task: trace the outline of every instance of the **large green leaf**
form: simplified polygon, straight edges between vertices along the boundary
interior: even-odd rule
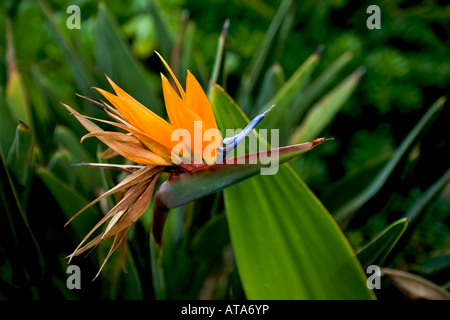
[[[239,271],[247,298],[252,299],[371,299],[375,297],[368,288],[361,268],[345,238],[326,210],[303,182],[288,165],[282,165],[276,175],[258,176],[224,190],[226,213],[230,231],[230,235]],[[214,87],[211,93],[211,102],[220,129],[231,128],[244,128],[249,121],[234,102],[220,88]]]

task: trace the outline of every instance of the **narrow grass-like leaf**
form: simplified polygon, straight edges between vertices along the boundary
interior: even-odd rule
[[[25,211],[15,186],[11,175],[6,166],[6,162],[2,151],[0,150],[0,205],[1,210],[0,219],[0,249],[13,268],[11,268],[10,283],[15,286],[24,286],[31,283],[38,283],[44,271],[44,261],[38,244],[34,236]]]
[[[334,118],[340,109],[348,99],[356,87],[361,77],[365,71],[363,68],[357,70],[343,81],[314,105],[311,108],[307,113],[304,119],[291,137],[290,142],[293,143],[298,143],[301,141],[305,141],[321,133]]]
[[[404,157],[408,155],[408,153],[418,140],[421,134],[435,118],[438,113],[444,104],[446,99],[443,96],[434,103],[398,147],[390,159],[383,168],[370,185],[362,190],[360,194],[350,201],[336,212],[334,216],[336,221],[342,226],[344,226],[349,222],[356,212],[359,209],[381,189],[391,174]]]
[[[63,148],[54,153],[50,159],[48,163],[47,168],[54,174],[62,180],[69,184],[71,186],[75,186],[76,178],[76,172],[73,170],[68,170],[73,162],[70,160],[74,158],[67,149]]]
[[[104,287],[109,293],[109,299],[114,300],[118,299],[119,296],[123,296],[127,300],[142,300],[142,283],[136,268],[136,264],[132,255],[131,255],[127,244],[127,251],[123,252],[126,256],[123,262],[126,265],[122,266],[122,260],[120,254],[112,255],[103,271],[104,274],[112,274],[107,279],[104,275],[102,278],[105,282]],[[103,262],[108,252],[105,249],[103,253],[98,255],[98,261],[100,265]],[[124,267],[126,271],[126,275],[124,278]]]
[[[409,208],[405,214],[405,218],[409,219],[413,223],[419,216],[433,199],[440,193],[445,186],[450,180],[450,169],[448,169],[433,185],[429,187],[423,195]]]
[[[113,188],[115,184],[115,183],[113,179],[111,170],[109,170],[108,166],[112,166],[107,163],[102,157],[102,153],[99,147],[99,151],[97,153],[97,164],[101,164],[105,165],[107,170],[103,169],[100,170],[100,173],[102,185],[103,190],[109,190]],[[115,205],[114,201],[111,197],[107,197],[107,202],[108,206],[107,211],[111,210],[114,206]],[[85,166],[90,166],[87,164],[82,164]],[[135,170],[139,169],[138,165]],[[131,173],[133,172],[128,172]]]
[[[47,103],[44,92],[41,90],[40,83],[41,82],[39,70],[34,66],[31,70],[31,77],[26,77],[26,89],[32,106],[31,111],[33,121],[35,138],[36,142],[36,147],[38,147],[40,151],[40,156],[47,162],[48,158],[54,146],[52,137],[49,133],[53,128],[54,124],[50,106]]]
[[[84,95],[91,92],[90,88],[96,84],[96,82],[92,76],[91,68],[88,62],[82,59],[75,49],[72,42],[60,29],[54,17],[55,16],[46,1],[40,0],[38,1],[47,19],[48,23],[49,29],[64,55],[73,76],[78,87]]]
[[[69,160],[71,165],[84,162],[94,162],[93,158],[86,150],[74,133],[70,131],[67,127],[61,126],[57,126],[55,130],[54,137],[55,141],[61,146],[68,150],[70,158]],[[98,183],[101,179],[99,171],[94,169],[81,167],[71,167],[66,170],[76,173],[77,180],[85,192],[89,192],[95,189],[98,185]]]
[[[277,93],[270,102],[269,105],[275,105],[278,109],[267,120],[267,127],[279,129],[284,121],[290,118],[291,110],[291,105],[294,100],[299,94],[309,80],[312,73],[315,69],[320,59],[321,49],[319,49],[305,60]]]
[[[450,254],[439,254],[441,255],[434,256],[417,265],[413,266],[413,270],[418,272],[422,274],[429,275],[438,274],[447,272],[450,268]]]
[[[88,203],[87,199],[74,190],[68,185],[53,174],[50,170],[41,167],[36,169],[36,173],[52,194],[68,220],[72,217],[75,212],[84,207]],[[94,225],[98,216],[98,211],[93,207],[91,207],[86,210],[86,214],[82,215],[71,223],[71,226],[74,230],[78,238],[82,238],[84,236],[86,229],[86,225]]]
[[[258,110],[262,110],[269,105],[270,105],[270,101],[282,87],[286,81],[283,69],[279,63],[276,63],[270,67],[267,71],[262,82],[261,89],[259,94],[255,105]]]
[[[173,44],[173,40],[168,28],[161,15],[160,10],[155,2],[156,1],[148,1],[148,9],[153,19],[154,24],[156,28],[158,42],[161,48],[160,52],[164,57],[169,57],[171,53]]]
[[[219,74],[224,72],[225,64],[225,48],[226,40],[228,32],[229,24],[228,18],[224,23],[222,31],[219,37],[218,44],[216,52],[215,60],[210,80],[208,85],[207,94],[209,98],[210,92],[214,84],[218,84],[223,86],[223,83],[219,83]]]
[[[19,184],[25,186],[29,180],[32,169],[33,164],[31,161],[32,134],[29,127],[25,123],[21,122],[17,127],[16,131],[16,135],[14,141],[8,154],[7,160],[7,164],[13,174],[16,178]]]
[[[70,88],[71,92],[67,92],[65,88],[49,76],[44,69],[37,66],[34,66],[32,70],[33,81],[36,87],[36,92],[37,90],[44,100],[43,103],[51,116],[51,130],[53,130],[55,124],[62,124],[67,126],[81,137],[85,133],[84,128],[77,123],[73,121],[73,118],[67,110],[61,107],[60,100],[70,105],[81,105],[75,102],[76,95],[73,94],[73,88]],[[36,134],[46,134],[49,138],[54,143],[52,135],[48,135],[48,131],[42,132],[47,128],[43,127],[39,128],[36,128]],[[102,112],[99,110],[94,110],[89,105],[89,111],[94,111],[93,116],[96,115],[95,112]],[[82,104],[84,101],[80,101]]]
[[[209,220],[207,224],[203,226],[196,236],[193,241],[193,251],[205,260],[219,260],[221,257],[223,249],[228,242],[229,244],[229,236],[227,223],[225,215],[220,215]]]
[[[183,10],[182,21],[180,29],[179,34],[175,42],[172,50],[171,61],[171,67],[174,71],[182,87],[186,88],[186,82],[187,70],[190,69],[190,60],[192,49],[192,44],[194,35],[195,27],[195,23],[189,20],[189,15],[187,10]]]
[[[318,97],[320,93],[324,91],[332,82],[336,77],[341,70],[350,62],[354,55],[350,52],[346,52],[338,58],[329,66],[313,81],[303,90],[302,94],[299,94],[293,103],[291,110],[292,110],[292,123],[296,123],[300,120],[300,116],[305,112],[307,107]]]
[[[296,11],[296,3],[292,1],[292,5],[289,8],[283,21],[279,29],[279,30],[276,43],[273,49],[275,51],[273,55],[273,57],[274,61],[278,61],[281,57],[282,56],[285,45],[285,44],[288,40],[288,36],[293,24]]]
[[[32,121],[30,108],[22,77],[17,65],[16,58],[13,35],[12,24],[8,18],[6,25],[7,29],[7,72],[8,80],[6,84],[6,102],[9,109],[9,113],[15,123],[20,120],[32,125]]]
[[[12,120],[11,116],[5,102],[4,90],[0,86],[0,151],[6,154],[10,148],[12,144],[14,139],[16,126],[16,122]]]
[[[94,30],[94,45],[96,59],[98,68],[109,77],[119,83],[124,90],[128,92],[137,100],[148,108],[161,115],[164,114],[163,110],[156,100],[153,89],[149,82],[148,78],[143,67],[136,60],[132,55],[121,34],[116,24],[111,17],[103,3],[99,4],[97,21]]]
[[[151,266],[151,271],[152,275],[155,298],[159,300],[165,299],[166,295],[166,286],[163,266],[162,253],[159,249],[158,245],[153,237],[149,237],[150,244]]]
[[[391,224],[373,239],[365,246],[359,250],[356,255],[361,264],[364,269],[371,265],[377,265],[381,267],[384,261],[401,236],[405,230],[408,223],[408,219],[402,218]]]
[[[245,293],[248,299],[373,299],[373,295],[367,287],[365,277],[359,264],[345,238],[326,210],[308,188],[287,164],[280,166],[277,175],[258,176],[224,190],[226,213],[230,231],[230,235]],[[215,86],[211,96],[212,104],[220,130],[232,127],[236,128],[245,126],[249,121],[236,106],[231,99],[218,99],[214,96],[227,94]],[[217,102],[229,100],[228,104],[217,104]]]
[[[423,278],[404,271],[388,268],[382,268],[381,273],[385,276],[401,290],[405,296],[413,300],[423,299],[430,300],[450,300],[450,293],[445,290],[432,282]]]
[[[250,64],[243,77],[240,95],[240,104],[243,108],[248,109],[250,104],[250,97],[253,89],[269,54],[271,46],[282,23],[285,18],[289,8],[291,5],[291,0],[283,0],[265,35],[263,42],[254,56]]]
[[[362,164],[359,168],[352,170],[344,177],[333,184],[331,184],[324,189],[321,196],[321,200],[330,212],[334,212],[345,205],[346,203],[350,201],[360,193],[362,189],[368,187],[389,160],[393,153],[391,152],[372,159],[366,163]]]

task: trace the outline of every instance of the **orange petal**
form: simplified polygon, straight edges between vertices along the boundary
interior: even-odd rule
[[[152,152],[144,148],[136,137],[116,132],[106,132],[85,117],[77,112],[69,106],[65,104],[63,104],[77,119],[87,130],[97,136],[97,138],[119,154],[128,159],[134,162],[146,165],[168,165],[172,164],[168,160],[158,156]]]
[[[187,107],[186,103],[181,99],[172,87],[169,82],[167,78],[161,73],[163,91],[166,108],[171,123],[174,128],[183,128],[188,129],[193,126],[194,121],[202,121],[201,117],[191,109]]]
[[[186,88],[186,98],[185,100],[189,108],[199,115],[205,124],[206,129],[217,129],[217,124],[209,101],[201,86],[191,72],[188,69],[187,73]]]
[[[184,99],[185,97],[185,93],[182,87],[172,70],[168,64],[160,54],[156,51],[155,52],[159,57],[162,61],[165,66],[171,75],[176,84],[182,98]]]
[[[113,104],[120,113],[126,120],[128,122],[135,127],[140,129],[141,131],[139,120],[134,117],[136,116],[129,112],[128,107],[124,106],[120,98],[109,92],[99,88],[93,88],[95,89],[100,93],[112,104]]]
[[[200,116],[203,122],[206,129],[213,129],[218,131],[217,124],[209,101],[201,86],[191,72],[188,70],[187,76],[186,87],[186,98],[185,100],[188,107]],[[206,141],[203,142],[203,156],[207,164],[214,164],[217,156],[216,152],[216,148],[221,146],[221,139],[217,139],[212,142]],[[214,146],[212,154],[206,154],[210,152],[204,152],[206,147],[212,143],[213,147]]]
[[[174,90],[165,76],[161,74],[164,99],[166,107],[167,113],[172,124],[175,129],[180,129],[180,128],[188,130],[191,136],[191,143],[189,147],[197,153],[200,154],[202,153],[202,148],[194,143],[195,136],[202,135],[196,138],[202,139],[204,131],[206,130],[202,121],[198,114],[192,111]],[[195,121],[202,123],[199,132],[196,132],[195,127]]]
[[[145,107],[129,95],[108,78],[117,95],[117,97],[106,91],[96,88],[100,93],[114,105],[128,122],[136,128],[145,133],[154,140],[171,149],[172,149],[175,143],[171,141],[171,135],[173,131],[173,127],[163,119]]]

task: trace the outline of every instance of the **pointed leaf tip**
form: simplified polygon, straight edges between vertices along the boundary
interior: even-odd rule
[[[314,53],[315,55],[320,56],[321,56],[322,53],[324,49],[324,45],[319,45]]]

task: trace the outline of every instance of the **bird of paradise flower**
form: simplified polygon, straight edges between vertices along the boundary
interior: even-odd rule
[[[66,225],[88,208],[108,196],[117,194],[117,203],[86,235],[73,252],[68,257],[70,262],[73,257],[95,247],[104,240],[114,236],[113,243],[96,276],[97,277],[113,252],[121,245],[121,257],[124,264],[127,234],[130,228],[142,215],[150,204],[158,178],[165,171],[171,176],[160,188],[155,203],[152,232],[157,243],[161,243],[162,231],[169,208],[177,206],[217,191],[255,175],[262,165],[258,162],[242,166],[242,160],[258,159],[260,153],[248,154],[226,163],[222,161],[229,151],[244,139],[268,113],[270,109],[253,119],[241,133],[225,139],[217,138],[197,148],[185,149],[178,153],[172,152],[178,143],[171,138],[175,129],[184,129],[189,131],[194,140],[195,123],[201,123],[202,135],[208,130],[219,130],[209,101],[201,86],[193,75],[188,70],[185,91],[166,61],[157,53],[174,81],[179,93],[177,93],[165,76],[161,74],[163,94],[169,122],[160,117],[138,102],[107,77],[116,95],[95,87],[113,106],[104,101],[82,96],[101,108],[112,120],[97,119],[81,114],[66,104],[62,104],[89,132],[81,140],[91,137],[96,137],[110,148],[103,155],[108,158],[119,155],[139,165],[122,165],[95,163],[82,163],[86,166],[124,171],[130,174],[114,187],[84,207],[69,220]],[[321,138],[308,142],[267,151],[279,153],[281,163],[312,149],[328,139]],[[211,188],[203,188],[197,192],[189,186],[192,179],[222,179]],[[102,122],[116,127],[126,132],[105,131],[90,120]],[[101,233],[87,242],[97,229],[104,225],[109,220],[108,224]],[[200,154],[202,158],[200,165],[191,160]],[[206,147],[212,145],[213,152],[209,154],[204,152]],[[187,189],[189,192],[179,192]]]

